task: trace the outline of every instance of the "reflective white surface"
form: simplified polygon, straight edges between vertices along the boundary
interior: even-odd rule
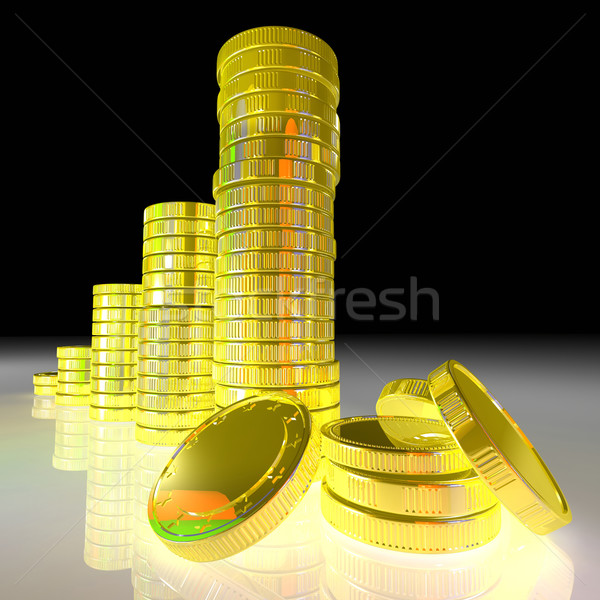
[[[600,351],[597,340],[576,338],[443,338],[409,337],[339,338],[336,345],[342,369],[342,416],[372,413],[384,382],[401,377],[423,377],[450,357],[462,362],[478,376],[518,422],[554,473],[572,508],[574,522],[546,537],[535,536],[504,510],[501,534],[483,548],[453,555],[419,556],[379,549],[355,542],[331,528],[319,515],[317,485],[288,520],[263,541],[233,558],[208,564],[195,564],[172,555],[152,534],[143,519],[143,507],[152,472],[170,453],[126,441],[127,425],[116,426],[114,435],[86,430],[99,443],[88,442],[88,470],[62,471],[52,467],[57,421],[31,418],[33,401],[31,377],[36,372],[53,369],[56,345],[82,342],[81,338],[3,340],[0,348],[2,427],[2,508],[5,515],[1,562],[4,598],[174,598],[362,598],[462,598],[473,597],[515,600],[529,598],[558,600],[597,598],[596,577],[599,529],[596,515],[600,486],[596,472],[599,442],[596,432],[600,408],[597,378]],[[76,443],[82,439],[60,437],[60,441]]]

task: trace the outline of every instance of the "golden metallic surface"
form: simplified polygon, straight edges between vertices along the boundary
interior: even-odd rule
[[[232,232],[238,229],[283,227],[314,231],[332,236],[334,232],[333,215],[303,207],[270,205],[235,208],[219,212],[216,219],[216,227],[217,235],[227,232]]]
[[[133,336],[137,335],[137,322],[92,322],[92,336]]]
[[[194,432],[194,428],[186,429],[161,429],[142,427],[136,423],[135,429],[136,441],[146,445],[163,446],[179,446],[190,434]]]
[[[215,299],[214,312],[215,318],[220,319],[232,318],[236,319],[251,318],[281,318],[334,319],[335,315],[335,299],[327,298],[285,295],[274,295],[272,296],[220,296]],[[282,362],[294,362],[294,360],[283,361]]]
[[[163,324],[159,325],[145,324],[140,324],[138,335],[140,341],[196,341],[211,340],[213,336],[213,323],[176,323],[174,324]]]
[[[57,359],[90,359],[91,355],[91,347],[84,345],[78,345],[76,346],[61,346],[57,347]]]
[[[219,255],[235,252],[267,249],[273,249],[312,252],[317,252],[336,258],[336,244],[335,239],[328,235],[309,231],[285,229],[281,228],[265,228],[245,231],[239,231],[221,234],[218,239],[218,245]]]
[[[214,387],[213,379],[211,375],[205,375],[189,377],[166,377],[139,375],[137,386],[140,391],[158,394],[164,394],[175,393],[173,394],[203,392],[212,391]]]
[[[91,374],[91,370],[62,370],[62,369],[58,371],[57,382],[57,388],[65,393],[69,393],[64,388],[61,390],[61,383],[89,383]]]
[[[94,294],[92,300],[93,308],[133,308],[141,306],[141,296],[139,293],[133,294],[118,294]]]
[[[337,177],[334,171],[325,165],[306,162],[292,158],[271,158],[267,159],[248,159],[234,162],[218,168],[213,177],[213,194],[218,195],[226,188],[236,186],[248,181],[255,183],[272,183],[274,179],[279,183],[301,184],[334,195],[337,182]]]
[[[141,426],[145,427],[163,429],[183,429],[196,428],[205,420],[214,413],[213,407],[204,410],[174,411],[157,411],[142,409],[138,406],[136,414],[136,423]]]
[[[215,277],[213,273],[209,272],[181,271],[166,271],[164,272],[155,272],[147,273],[142,276],[142,284],[145,291],[157,288],[206,288],[210,289],[214,288],[215,282]]]
[[[88,361],[88,369],[91,368],[91,362],[92,363],[101,364],[134,364],[137,360],[137,350],[116,350],[112,351],[98,350],[93,350],[90,364]]]
[[[328,488],[343,500],[373,510],[401,515],[452,517],[474,513],[491,507],[497,503],[497,499],[482,481],[474,470],[447,474],[406,475],[376,474],[342,467],[328,460],[325,477]]]
[[[214,293],[212,289],[180,288],[165,288],[161,289],[154,289],[143,292],[143,304],[147,307],[195,306],[214,306]]]
[[[89,391],[87,395],[83,394],[71,394],[61,393],[57,392],[55,396],[55,401],[56,405],[67,406],[71,407],[88,406],[90,399]]]
[[[217,56],[217,74],[221,71],[224,64],[236,57],[238,53],[249,48],[261,48],[275,46],[290,46],[304,49],[314,53],[330,63],[334,69],[338,68],[337,58],[331,46],[317,36],[304,30],[282,26],[261,26],[243,31],[233,36],[223,44]]]
[[[158,254],[173,254],[190,253],[197,254],[199,253],[216,255],[217,251],[217,244],[214,235],[212,236],[168,236],[152,238],[143,241],[143,257]]]
[[[89,410],[89,418],[97,421],[118,422],[130,422],[135,420],[135,413],[136,409],[132,407],[122,408],[103,407],[90,405]]]
[[[269,136],[263,136],[253,139],[240,141],[220,148],[220,155],[219,166],[221,167],[241,160],[250,159],[281,158],[291,158],[303,160],[313,163],[321,164],[330,168],[336,173],[338,182],[340,177],[340,157],[338,152],[329,146],[297,137]],[[219,226],[215,224],[217,231]]]
[[[92,312],[92,320],[95,322],[137,322],[139,309],[135,308],[95,308]]]
[[[33,394],[40,396],[54,396],[57,390],[57,384],[52,385],[33,385]]]
[[[266,48],[247,47],[239,50],[236,54],[234,59],[223,63],[217,71],[217,78],[219,85],[223,85],[240,74],[246,72],[288,69],[292,71],[304,73],[320,81],[327,86],[335,97],[339,97],[339,79],[336,67],[313,52],[300,48],[274,45]]]
[[[136,363],[128,364],[118,363],[120,364],[104,364],[92,363],[91,370],[91,377],[94,378],[107,379],[135,378],[137,374],[137,368]]]
[[[92,389],[92,392],[90,398],[90,405],[98,407],[109,408],[132,408],[136,406],[136,391],[122,392],[97,392]],[[134,379],[132,388],[135,390],[137,385]]]
[[[155,254],[144,257],[142,263],[142,274],[160,271],[189,271],[203,271],[212,272],[214,269],[215,259],[215,255],[198,253],[178,254],[173,253],[169,254]]]
[[[215,406],[215,395],[213,391],[207,392],[180,394],[156,394],[145,392],[138,392],[137,397],[137,407],[141,409],[164,411],[206,410]]]
[[[476,471],[497,497],[523,524],[538,534],[547,534],[570,522],[572,517],[570,508],[560,488],[539,454],[509,414],[474,375],[457,361],[449,360],[429,374],[428,381],[431,395],[439,408],[446,425]]]
[[[313,363],[326,363],[335,360],[335,341],[315,342],[244,342],[214,341],[214,360],[218,362],[233,363],[292,363],[296,364]]]
[[[329,276],[265,272],[263,273],[237,274],[220,276],[216,278],[215,291],[218,296],[243,294],[258,295],[267,295],[282,294],[295,295],[318,296],[329,298],[335,298],[334,280]]]
[[[123,335],[102,336],[93,334],[91,342],[91,348],[94,350],[107,350],[111,351],[116,350],[133,350],[137,349],[138,339],[136,335],[125,336]]]
[[[212,307],[190,307],[183,306],[179,307],[147,307],[140,310],[139,315],[139,324],[167,324],[188,323],[192,324],[197,323],[208,323],[213,322],[214,316]]]
[[[429,387],[427,381],[418,379],[399,379],[387,383],[383,389],[376,404],[377,415],[384,416],[408,416],[441,420],[440,412],[429,393]]]
[[[379,473],[408,474],[443,473],[455,473],[471,469],[469,462],[444,425],[440,421],[410,417],[360,416],[341,419],[328,425],[323,431],[323,455],[332,461],[344,467]]]
[[[33,375],[33,384],[39,386],[56,386],[58,379],[57,380],[58,374],[57,370],[49,372],[37,373]]]
[[[277,319],[241,320],[219,320],[215,322],[214,331],[214,339],[220,341],[274,341],[282,342],[286,340],[329,341],[334,339],[334,320],[300,320]]]
[[[144,223],[157,219],[184,218],[214,219],[214,204],[199,202],[165,202],[152,205],[145,208],[143,216]]]
[[[137,370],[139,374],[146,375],[173,376],[184,376],[212,374],[213,360],[209,358],[187,359],[157,359],[139,358]]]
[[[190,235],[196,236],[201,235],[210,236],[214,235],[215,223],[214,219],[197,219],[199,218],[189,219],[181,218],[179,219],[157,219],[144,224],[143,229],[143,239],[145,240],[156,237]]]
[[[91,359],[63,359],[59,358],[57,362],[57,366],[59,371],[90,371],[91,367]],[[94,351],[92,353],[92,361],[93,359]]]
[[[95,295],[102,294],[100,295],[109,294],[138,294],[142,292],[140,284],[122,284],[116,283],[114,284],[97,284],[93,286],[93,294]]]
[[[90,386],[90,377],[88,372],[87,379],[83,381],[73,382],[66,382],[59,380],[56,391],[56,395],[89,395],[91,387]],[[85,372],[78,372],[81,373],[87,373]],[[71,373],[77,373],[76,371]]]
[[[294,252],[278,250],[265,250],[261,251],[251,251],[227,254],[216,258],[216,276],[239,274],[271,272],[286,273],[292,273],[310,275],[334,276],[334,262],[333,258],[314,253],[302,252]]]
[[[322,482],[321,509],[324,517],[334,528],[350,537],[371,545],[406,552],[436,554],[441,553],[462,552],[485,544],[494,539],[500,530],[501,518],[500,504],[498,502],[490,508],[475,513],[447,518],[442,517],[397,515],[368,509],[342,500],[329,489],[327,482]]]
[[[320,386],[310,386],[302,388],[281,388],[277,389],[273,387],[256,388],[228,386],[215,382],[215,404],[220,407],[226,407],[255,395],[277,391],[287,394],[295,398],[309,408],[311,412],[315,411],[319,412],[318,409],[328,410],[332,410],[332,407],[337,407],[337,417],[332,412],[329,421],[339,417],[340,391],[340,386],[339,382],[328,385]]]
[[[174,341],[168,342],[150,342],[140,341],[138,353],[140,358],[162,358],[166,359],[171,358],[211,358],[213,354],[213,345],[212,341],[191,342],[178,342]]]
[[[296,506],[308,490],[317,467],[319,455],[318,436],[314,434],[310,413],[305,407],[289,396],[275,393],[249,399],[215,413],[190,435],[167,464],[150,495],[148,514],[151,526],[160,539],[171,551],[187,559],[201,562],[218,560],[232,555],[259,541],[278,526]],[[197,469],[198,460],[211,468]]]
[[[292,388],[316,385],[330,385],[339,381],[340,373],[340,366],[338,360],[330,363],[297,365],[291,364],[266,365],[258,364],[232,364],[215,362],[213,366],[213,378],[221,384],[236,386],[265,387],[288,387]]]

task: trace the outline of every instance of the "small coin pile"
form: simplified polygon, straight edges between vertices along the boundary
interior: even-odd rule
[[[187,202],[166,202],[147,207],[144,212],[142,284],[142,305],[138,315],[138,356],[137,381],[136,440],[146,444],[169,446],[177,445],[214,411],[214,389],[212,376],[213,350],[214,261],[216,254],[216,240],[214,234],[214,204]]]
[[[57,351],[58,364],[57,377],[57,385],[55,399],[56,405],[67,406],[89,406],[91,387],[91,347],[86,345],[77,345],[75,346],[58,346]]]
[[[89,446],[87,480],[84,558],[87,565],[94,569],[107,571],[127,569],[132,566],[133,510],[134,422],[102,422],[98,420],[91,420],[89,426]]]
[[[57,403],[56,410],[55,433],[55,443],[52,461],[53,467],[58,470],[71,471],[86,471],[88,462],[88,437],[89,415],[89,406],[64,406]]]
[[[38,373],[33,375],[33,398],[32,417],[39,419],[52,419],[56,418],[55,398],[58,380],[58,371]]]
[[[309,33],[289,27],[259,27],[239,33],[224,44],[217,57],[217,79],[220,86],[217,107],[220,130],[220,161],[213,179],[218,247],[216,267],[214,379],[216,404],[222,408],[265,390],[283,391],[301,400],[312,412],[340,405],[339,365],[334,352],[334,264],[336,252],[333,224],[333,203],[340,174],[339,153],[339,120],[336,110],[340,98],[336,55],[324,41]]]
[[[474,470],[444,424],[438,420],[412,417],[347,417],[330,423],[323,428],[323,450],[328,462],[322,487],[321,506],[324,517],[332,526],[353,538],[375,546],[416,553],[443,553],[463,551],[486,544],[496,536],[500,528],[500,503]]]
[[[94,420],[125,422],[133,421],[136,406],[138,322],[138,312],[141,302],[141,284],[116,284],[98,284],[93,286],[92,336],[90,418]]]

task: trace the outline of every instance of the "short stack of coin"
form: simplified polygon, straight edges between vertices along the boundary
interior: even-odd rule
[[[126,422],[133,421],[135,417],[137,376],[138,311],[141,303],[142,285],[116,283],[114,284],[98,284],[93,286],[91,383],[90,416],[92,420]]]
[[[52,419],[56,418],[55,398],[57,386],[58,372],[54,371],[52,372],[37,373],[33,375],[33,399],[32,416],[37,419]]]
[[[194,202],[166,202],[147,207],[144,212],[142,286],[142,307],[139,312],[136,431],[136,441],[147,444],[169,446],[177,445],[207,417],[214,411],[214,387],[212,378],[214,279],[214,264],[216,252],[214,205]]]
[[[64,406],[57,403],[56,410],[55,433],[55,445],[52,460],[53,467],[58,470],[71,471],[86,471],[88,462],[88,444],[89,406]]]
[[[213,179],[218,247],[216,270],[214,379],[217,405],[223,407],[263,390],[281,389],[303,401],[311,411],[339,405],[339,365],[334,356],[334,278],[335,244],[333,224],[335,189],[340,177],[337,58],[326,42],[307,32],[287,27],[260,27],[239,33],[224,44],[217,57],[217,79],[221,88],[217,104],[220,127],[220,162]]]
[[[91,376],[91,346],[82,345],[74,346],[61,346],[57,348],[58,367],[57,374],[57,385],[55,399],[56,405],[69,406],[89,406],[91,386],[90,382]]]
[[[134,422],[103,422],[91,419],[89,427],[89,447],[87,481],[84,559],[87,565],[98,570],[120,570],[130,568],[132,563],[133,519]]]
[[[497,498],[472,468],[463,451],[453,439],[445,424],[438,420],[409,417],[348,417],[328,424],[322,430],[323,451],[328,460],[325,477],[322,484],[321,507],[325,519],[335,528],[352,538],[372,545],[399,551],[422,553],[447,553],[458,552],[484,545],[496,536],[500,527],[500,505]]]

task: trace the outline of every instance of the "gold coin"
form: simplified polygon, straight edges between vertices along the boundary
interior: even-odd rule
[[[144,224],[143,229],[143,239],[146,240],[152,238],[161,236],[202,235],[209,236],[214,235],[214,231],[215,223],[214,219],[187,219],[182,218],[178,219],[159,219],[150,221]]]
[[[173,270],[178,271],[205,271],[210,272],[214,270],[215,259],[215,255],[198,253],[178,254],[170,253],[172,254],[155,254],[144,257],[142,263],[142,274],[160,271],[169,271]]]
[[[397,379],[386,384],[381,393],[377,402],[376,409],[377,414],[383,416],[410,416],[414,417],[435,419],[440,420],[441,418],[439,410],[430,395],[427,381],[416,379]]]
[[[335,294],[333,278],[321,275],[313,275],[264,272],[266,273],[222,275],[216,278],[215,289],[217,296],[226,296],[239,294],[266,295],[282,294],[293,295],[320,296],[333,299]]]
[[[139,293],[134,294],[95,294],[92,299],[93,308],[133,308],[141,306],[141,297]]]
[[[156,359],[140,358],[138,364],[138,373],[146,375],[170,376],[174,375],[181,376],[212,374],[213,360],[209,358],[187,359]]]
[[[371,510],[346,502],[332,492],[325,482],[322,485],[321,506],[322,514],[333,527],[348,536],[371,545],[405,552],[434,554],[464,551],[484,545],[494,539],[500,530],[501,518],[500,504],[496,503],[492,507],[476,513],[453,517],[449,519],[443,517],[398,515]]]
[[[137,322],[139,309],[135,308],[95,308],[92,312],[92,320],[95,322]]]
[[[538,453],[519,427],[508,413],[473,374],[457,361],[449,360],[430,373],[428,379],[430,393],[441,412],[444,421],[453,437],[465,453],[469,462],[502,503],[526,526],[538,534],[547,534],[570,522],[572,517],[570,508],[559,486]]]
[[[34,394],[40,396],[54,396],[57,389],[57,385],[34,385],[33,390]]]
[[[157,325],[145,324],[139,326],[139,341],[194,341],[211,340],[213,336],[213,323],[202,324],[190,323],[184,323],[182,324],[177,323],[173,324],[167,324]]]
[[[65,383],[89,383],[91,374],[89,370],[69,371],[71,370],[59,370],[57,378],[57,387],[62,387],[58,384]]]
[[[316,231],[333,237],[333,217],[323,212],[302,207],[288,206],[268,206],[264,205],[236,208],[226,211],[222,211],[217,215],[216,222],[217,235],[239,229],[281,227]]]
[[[330,236],[310,231],[270,228],[268,229],[257,229],[225,233],[219,236],[218,243],[219,255],[235,252],[257,250],[272,249],[313,252],[325,254],[336,258],[336,246],[335,239]]]
[[[61,393],[57,392],[55,396],[55,402],[57,406],[59,405],[72,407],[79,406],[88,406],[90,398],[88,390],[88,395],[82,394],[73,394]]]
[[[97,284],[93,286],[93,294],[95,295],[102,294],[100,295],[109,294],[137,294],[141,293],[141,286],[138,284],[120,284],[116,283],[114,284]]]
[[[216,298],[214,309],[216,319],[222,319],[233,318],[237,319],[248,318],[274,318],[283,317],[317,319],[335,319],[335,300],[328,298],[278,295],[276,296],[221,296]],[[295,360],[279,361],[282,362],[296,362]],[[261,360],[248,362],[265,362]]]
[[[292,158],[270,158],[266,159],[248,159],[236,162],[220,167],[213,176],[213,194],[218,195],[226,188],[240,185],[248,181],[255,183],[271,183],[274,178],[280,183],[287,182],[291,184],[300,183],[305,186],[314,188],[325,192],[334,195],[337,182],[334,171],[325,165],[310,163]]]
[[[191,393],[212,391],[214,387],[212,376],[208,375],[195,376],[191,377],[166,377],[139,375],[137,384],[140,391],[158,394],[179,393]]]
[[[136,406],[136,394],[134,391],[124,392],[98,392],[93,390],[90,397],[90,405],[98,407],[111,408],[132,408]]]
[[[151,205],[145,208],[143,218],[144,223],[157,219],[187,218],[214,219],[214,204],[199,202],[165,202]]]
[[[410,417],[365,416],[347,418],[331,423],[323,431],[323,454],[330,460],[344,467],[379,473],[408,474],[443,473],[454,473],[471,469],[469,462],[444,425],[440,421]]]
[[[136,415],[136,423],[141,426],[152,428],[165,429],[188,429],[198,427],[203,421],[214,413],[213,407],[205,410],[175,411],[160,411],[146,410],[138,408]]]
[[[133,364],[137,362],[137,350],[117,350],[111,351],[97,350],[93,350],[91,362],[98,364]],[[91,364],[87,367],[91,369]]]
[[[162,429],[150,428],[141,426],[136,423],[135,432],[137,441],[144,444],[158,446],[179,446],[189,435],[195,431],[195,428],[176,430],[178,429]]]
[[[56,386],[58,379],[58,372],[56,371],[49,372],[37,373],[33,375],[33,384],[40,386]]]
[[[160,411],[170,411],[203,410],[215,407],[215,396],[213,391],[207,392],[180,394],[156,394],[144,392],[138,392],[137,399],[137,406],[141,409]]]
[[[302,388],[257,388],[228,386],[215,382],[215,404],[220,407],[226,407],[252,396],[275,391],[281,392],[289,395],[301,402],[310,409],[312,414],[315,410],[319,417],[321,414],[319,409],[324,409],[328,410],[332,407],[337,407],[337,416],[329,414],[328,421],[339,417],[340,393],[340,386],[339,382],[328,385],[318,386],[310,386]]]
[[[214,288],[215,282],[215,278],[213,273],[206,272],[184,271],[168,271],[164,272],[155,272],[143,274],[142,283],[145,291],[157,288],[205,288],[210,289]]]
[[[293,158],[327,166],[333,170],[337,177],[338,183],[340,178],[340,154],[329,146],[297,137],[269,136],[235,142],[229,145],[220,147],[219,162],[220,167],[242,160],[249,159],[282,158]]]
[[[250,546],[264,537],[286,518],[310,487],[319,459],[318,436],[314,435],[309,411],[291,397],[278,393],[249,399],[217,412],[193,432],[163,470],[150,495],[148,510],[150,523],[154,531],[171,551],[188,559],[201,562],[226,558]],[[203,464],[211,465],[210,470],[190,468],[201,457]],[[170,510],[177,505],[180,512]],[[164,502],[168,497],[175,502]]]
[[[217,251],[216,237],[212,236],[167,236],[152,238],[143,241],[143,257],[158,254],[176,254],[187,253],[216,255]]]
[[[182,288],[164,288],[162,289],[156,289],[148,290],[143,293],[143,302],[145,307],[160,307],[183,306],[214,306],[214,291],[210,289]]]
[[[214,339],[220,341],[276,341],[295,340],[326,341],[334,339],[334,321],[328,320],[291,320],[285,319],[261,320],[216,320],[214,328]]]
[[[148,307],[140,310],[139,317],[140,324],[151,324],[196,323],[208,323],[213,322],[214,318],[212,307],[184,307]]]
[[[246,342],[214,341],[214,360],[219,362],[234,363],[293,363],[297,364],[310,363],[323,363],[333,361],[335,357],[335,345],[334,341],[318,342]]]
[[[103,379],[95,377],[92,377],[91,382],[91,391],[94,392],[111,394],[118,393],[135,393],[137,388],[136,389],[137,383],[135,378],[119,379]]]
[[[89,408],[89,418],[96,421],[117,422],[130,422],[135,421],[135,413],[136,409],[134,407],[120,408],[108,408],[91,405]]]
[[[126,350],[137,350],[138,337],[133,335],[129,336],[116,335],[110,336],[106,336],[94,335],[92,338],[92,349],[96,351],[101,350],[107,351]]]
[[[334,262],[333,258],[314,253],[302,252],[295,252],[276,250],[264,250],[262,251],[251,251],[227,254],[217,258],[216,265],[216,276],[240,273],[262,272],[267,271],[283,273],[291,273],[321,275],[334,277]]]
[[[90,359],[91,355],[91,346],[77,345],[79,346],[63,346],[57,347],[57,358],[60,359],[64,358],[67,359]]]
[[[109,379],[118,378],[118,379],[125,378],[135,378],[137,375],[137,367],[136,363],[128,364],[101,364],[93,363],[91,369],[91,378]]]
[[[211,358],[213,354],[213,345],[212,341],[191,342],[184,341],[184,342],[173,341],[165,342],[156,342],[140,341],[138,353],[139,359],[146,358]]]
[[[314,385],[329,385],[339,381],[340,372],[338,360],[330,363],[297,365],[292,364],[264,365],[214,363],[213,374],[215,381],[221,384],[237,386],[264,387],[288,387],[293,388]]]
[[[92,322],[92,336],[133,336],[137,335],[137,322]]]

